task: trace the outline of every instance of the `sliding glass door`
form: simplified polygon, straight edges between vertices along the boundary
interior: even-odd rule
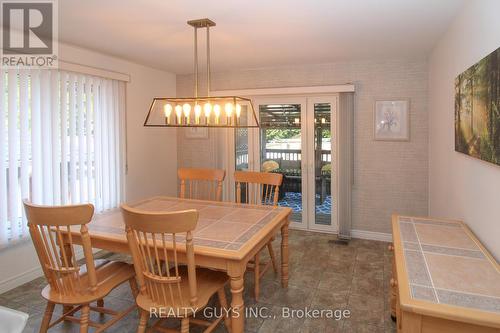
[[[335,125],[337,100],[336,97],[316,97],[307,99],[307,106],[310,116],[310,121],[308,135],[308,156],[310,177],[309,188],[308,204],[311,209],[309,210],[308,229],[330,231],[337,231],[337,226],[336,205],[337,201],[336,194],[336,179],[335,175],[336,163],[335,155],[336,151],[336,130]]]
[[[334,162],[335,145],[333,144],[335,137],[334,123],[336,103],[336,96],[310,98],[299,97],[254,98],[254,107],[258,111],[261,129],[236,129],[234,135],[234,170],[250,170],[283,174],[283,183],[280,189],[278,205],[292,208],[291,227],[332,232],[337,231],[334,201],[335,192]]]
[[[278,173],[283,174],[283,183],[280,189],[278,205],[292,208],[291,222],[299,227],[304,227],[306,199],[303,190],[307,185],[307,181],[304,177],[305,161],[302,157],[303,153],[304,125],[306,102],[304,98],[299,99],[267,100],[258,100],[254,105],[258,108],[261,128],[259,135],[259,167],[260,171]]]

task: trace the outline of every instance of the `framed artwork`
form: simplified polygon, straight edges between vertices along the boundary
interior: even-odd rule
[[[375,101],[374,116],[374,140],[393,141],[408,141],[410,138],[410,124],[409,103],[409,99],[399,99],[397,100],[379,100]]]
[[[455,80],[455,150],[481,160],[500,165],[500,48],[497,49],[463,72]]]
[[[188,128],[184,128],[185,138],[190,139],[208,139],[209,136],[207,127],[192,127]]]

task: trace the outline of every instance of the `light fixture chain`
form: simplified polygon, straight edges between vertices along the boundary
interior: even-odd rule
[[[197,31],[198,27],[194,27],[194,62],[195,82],[195,89],[194,94],[197,99],[198,96],[198,50]]]
[[[210,26],[208,26],[206,27],[207,31],[207,38],[206,36],[207,42],[207,97],[211,96],[210,95],[210,53]]]

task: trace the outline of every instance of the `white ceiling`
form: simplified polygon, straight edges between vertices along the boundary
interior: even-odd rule
[[[193,30],[186,24],[187,20],[208,17],[216,22],[217,26],[211,30],[213,71],[248,68],[372,59],[401,58],[421,58],[427,56],[462,4],[463,0],[256,0],[104,0],[59,0],[59,28],[61,41],[110,54],[154,67],[180,74],[193,72]],[[204,34],[200,34],[200,39],[204,44]]]

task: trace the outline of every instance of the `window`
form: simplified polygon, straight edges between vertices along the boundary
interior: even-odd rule
[[[0,246],[27,236],[26,220],[21,201],[26,198],[37,204],[59,205],[89,202],[95,205],[97,213],[117,206],[122,198],[122,184],[123,156],[121,136],[124,128],[124,82],[71,72],[51,70],[1,70],[0,80]]]

